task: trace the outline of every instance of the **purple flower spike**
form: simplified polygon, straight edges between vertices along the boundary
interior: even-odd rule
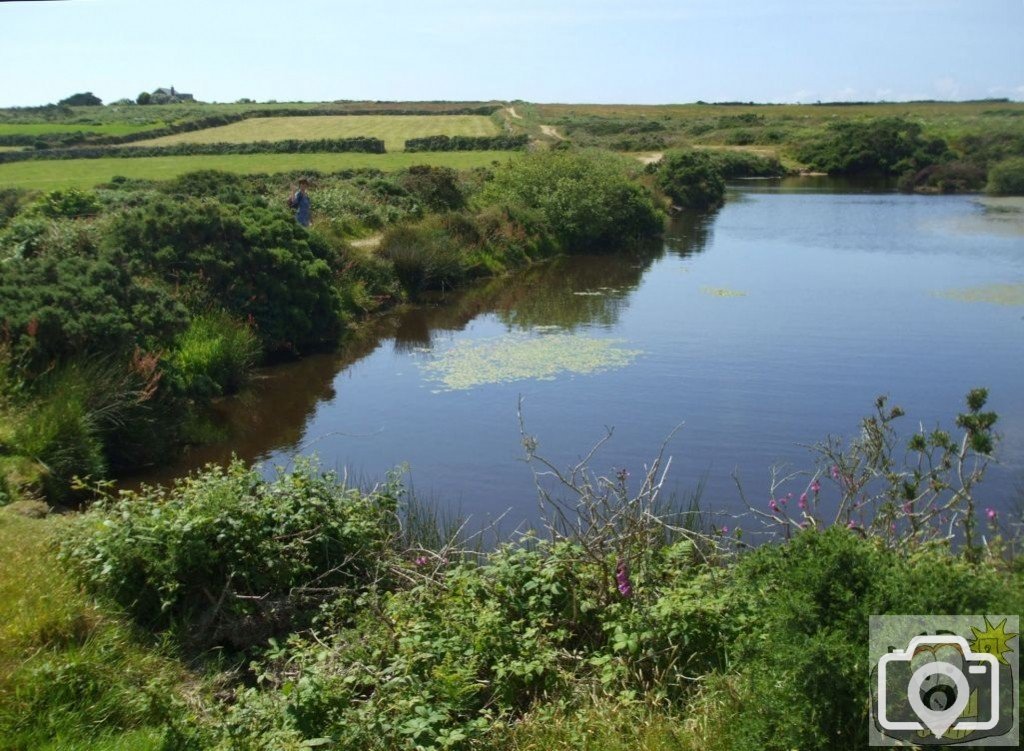
[[[628,568],[624,560],[619,559],[617,566],[616,575],[617,586],[619,591],[622,596],[627,598],[631,596],[632,592],[632,586],[629,577]]]

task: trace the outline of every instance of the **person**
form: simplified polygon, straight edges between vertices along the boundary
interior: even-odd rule
[[[305,178],[301,178],[298,182],[298,188],[289,199],[289,205],[295,213],[296,220],[301,226],[309,228],[311,221],[311,202],[308,193],[309,181]]]

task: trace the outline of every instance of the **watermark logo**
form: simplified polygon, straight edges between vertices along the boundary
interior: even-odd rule
[[[871,709],[869,736],[871,746],[915,745],[920,746],[1017,746],[1019,741],[1019,625],[1017,616],[988,616],[872,616],[870,623]]]

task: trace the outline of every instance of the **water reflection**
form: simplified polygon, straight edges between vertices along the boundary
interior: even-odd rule
[[[505,277],[486,280],[468,289],[426,298],[421,304],[405,307],[366,324],[344,342],[338,353],[310,356],[300,361],[263,369],[247,393],[218,402],[211,417],[227,439],[189,448],[177,462],[123,480],[122,487],[133,488],[142,483],[163,483],[209,463],[223,463],[236,456],[246,461],[261,461],[276,453],[295,453],[314,449],[303,444],[306,427],[319,410],[336,401],[335,383],[348,368],[390,342],[395,354],[405,356],[432,347],[436,334],[462,331],[473,320],[490,313],[510,329],[527,331],[542,327],[554,327],[570,332],[584,326],[615,327],[646,272],[664,252],[664,245],[658,241],[618,253],[557,258]],[[707,228],[695,233],[681,228],[699,220],[674,221],[672,228],[675,246],[686,245],[691,253],[701,250],[708,237]]]

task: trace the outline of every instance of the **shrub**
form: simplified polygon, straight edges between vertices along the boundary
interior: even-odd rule
[[[412,296],[429,289],[442,289],[456,284],[467,275],[463,250],[452,239],[435,217],[416,224],[403,224],[390,229],[385,233],[379,248],[379,255],[392,263],[396,275],[403,288]]]
[[[665,155],[658,170],[657,176],[658,184],[677,206],[684,208],[704,210],[718,206],[724,201],[725,183],[714,159],[706,153],[695,151],[674,151]]]
[[[303,626],[323,600],[357,592],[377,578],[388,539],[394,531],[398,486],[392,483],[366,494],[345,487],[334,473],[321,473],[313,462],[301,462],[290,472],[279,471],[274,481],[264,480],[259,471],[235,462],[224,468],[212,466],[167,488],[150,488],[102,500],[73,523],[61,543],[60,554],[88,589],[119,604],[141,622],[158,629],[178,625],[185,640],[199,645],[224,644],[245,649],[285,630]]]
[[[947,144],[941,139],[926,140],[923,136],[921,124],[894,117],[860,121],[842,120],[831,124],[825,134],[802,145],[797,152],[798,158],[814,169],[834,174],[879,174],[898,175],[910,169],[920,169],[928,165],[948,160],[950,156]]]
[[[997,195],[1024,195],[1024,157],[1015,157],[1000,162],[993,166],[989,173],[986,189],[989,193]]]
[[[527,154],[496,168],[493,180],[485,187],[481,199],[484,204],[519,205],[538,211],[543,215],[549,232],[564,250],[574,252],[611,248],[659,232],[661,225],[660,217],[648,193],[629,177],[634,164],[628,160],[605,152],[554,150]]]
[[[91,254],[65,256],[42,254],[6,262],[0,281],[0,323],[17,355],[22,356],[32,368],[41,368],[53,360],[86,354],[131,352],[136,346],[151,351],[159,342],[167,341],[184,327],[185,311],[171,297],[167,289],[140,275],[138,265],[121,250],[99,250]]]
[[[465,197],[459,184],[457,172],[451,168],[426,166],[413,166],[398,176],[397,183],[403,190],[422,201],[432,211],[452,211],[465,207]]]
[[[903,191],[933,192],[942,193],[958,193],[979,190],[985,186],[986,176],[984,168],[977,164],[960,161],[955,161],[947,163],[931,165],[920,170],[906,172],[898,181],[898,188]]]
[[[90,191],[86,191],[75,188],[69,188],[50,191],[39,200],[38,205],[41,212],[46,216],[53,218],[59,217],[74,218],[86,216],[93,216],[99,212],[100,205],[95,194]]]
[[[785,170],[777,158],[764,156],[744,151],[722,150],[705,152],[710,156],[715,166],[725,179],[752,177],[779,177],[785,174]]]
[[[220,305],[236,318],[252,322],[266,353],[294,352],[334,342],[340,331],[340,307],[332,279],[339,263],[336,253],[317,235],[306,232],[284,209],[271,209],[255,204],[230,207],[210,200],[160,198],[141,208],[128,211],[114,218],[107,242],[129,249],[167,283],[183,287],[198,306]]]
[[[940,550],[920,553],[909,559],[851,531],[834,528],[823,533],[805,532],[786,545],[766,545],[741,559],[737,567],[730,610],[735,631],[728,637],[735,645],[730,654],[731,665],[740,672],[740,702],[757,700],[758,710],[741,712],[732,724],[733,748],[818,749],[863,747],[867,744],[869,677],[865,664],[869,617],[873,614],[966,614],[987,612],[1002,599],[1009,584],[990,570],[965,563]],[[768,697],[785,697],[784,701],[764,700]]]
[[[22,203],[28,192],[18,188],[4,188],[0,190],[0,229],[6,227],[12,218],[20,211]]]

